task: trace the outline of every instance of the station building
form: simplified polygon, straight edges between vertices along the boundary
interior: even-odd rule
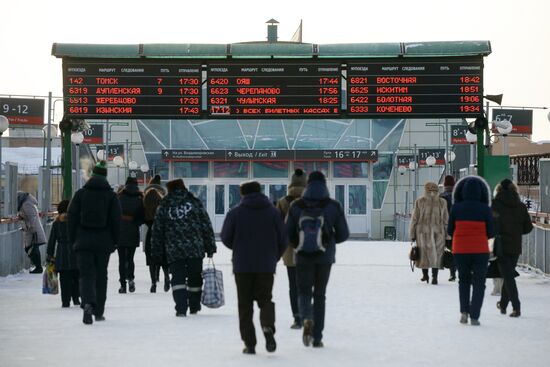
[[[441,182],[444,174],[459,175],[460,170],[468,167],[470,162],[469,145],[452,145],[451,126],[466,126],[465,118],[436,118],[391,118],[225,119],[147,119],[87,120],[88,124],[102,126],[102,142],[92,147],[92,151],[102,150],[107,139],[111,151],[115,147],[124,158],[125,165],[117,168],[110,162],[109,179],[111,183],[122,184],[129,173],[128,162],[133,161],[139,166],[147,164],[149,169],[142,178],[146,181],[153,174],[160,174],[164,181],[176,178],[183,178],[188,189],[202,200],[212,220],[216,232],[220,231],[226,213],[240,201],[239,185],[242,181],[254,179],[260,182],[266,195],[273,201],[285,196],[291,175],[297,167],[309,172],[319,170],[326,174],[330,195],[343,205],[353,236],[375,239],[383,239],[385,229],[395,226],[395,213],[410,214],[414,198],[421,195],[425,181]],[[126,59],[154,58],[189,59],[200,61],[215,59],[252,60],[259,63],[263,60],[283,59],[304,60],[320,59],[327,61],[347,59],[477,57],[487,56],[491,51],[489,41],[465,41],[461,42],[441,42],[366,44],[340,44],[320,45],[303,43],[265,42],[222,45],[192,44],[104,45],[54,44],[52,54],[62,59],[89,58]],[[272,151],[313,150],[377,150],[377,161],[335,160],[262,160],[222,161],[216,160],[174,161],[163,159],[162,152],[173,149],[195,151],[229,150]],[[417,161],[424,162],[420,156],[421,151],[437,153],[437,163],[432,166],[421,164],[411,169],[397,170],[399,156],[415,156]],[[456,157],[452,162],[444,162],[444,155],[450,155],[451,150]],[[343,109],[347,99],[343,96]]]

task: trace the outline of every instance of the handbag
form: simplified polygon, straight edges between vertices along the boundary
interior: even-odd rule
[[[449,249],[445,248],[442,255],[441,260],[441,264],[442,268],[445,268],[449,269],[453,267],[454,265],[454,258],[452,253]]]
[[[225,304],[223,281],[223,275],[221,270],[217,270],[212,259],[210,257],[207,268],[204,269],[202,273],[203,281],[203,289],[201,297],[201,303],[205,306],[209,308],[219,308]]]
[[[58,294],[59,288],[59,284],[56,271],[55,273],[55,266],[53,263],[49,263],[46,265],[46,269],[43,273],[42,294],[50,294],[54,295]]]
[[[499,267],[498,268],[497,258],[493,258],[489,260],[486,278],[502,278],[502,276]],[[518,277],[520,275],[515,269],[514,272],[514,277]]]
[[[414,262],[419,260],[420,258],[420,250],[416,243],[415,242],[411,242],[411,247],[409,253],[409,257],[411,269],[414,273]]]

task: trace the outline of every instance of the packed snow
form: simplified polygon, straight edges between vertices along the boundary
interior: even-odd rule
[[[279,263],[273,292],[276,305],[277,352],[266,353],[259,325],[257,307],[254,316],[258,340],[257,355],[243,355],[238,326],[236,291],[231,269],[231,252],[220,244],[214,258],[216,265],[224,274],[226,305],[219,309],[203,309],[199,314],[176,318],[171,293],[162,292],[162,281],[156,294],[149,293],[150,281],[143,251],[136,252],[136,293],[118,295],[118,259],[116,253],[112,255],[109,267],[109,286],[105,315],[108,320],[88,326],[82,323],[82,310],[77,307],[62,310],[60,295],[41,295],[41,276],[26,273],[0,278],[0,366],[77,366],[81,367],[202,366],[313,366],[317,367],[352,366],[500,366],[548,366],[550,362],[550,278],[533,271],[521,268],[518,286],[522,303],[522,316],[516,319],[501,315],[495,305],[498,298],[490,295],[493,281],[488,280],[480,327],[459,324],[458,284],[447,281],[449,270],[440,271],[438,286],[419,282],[421,271],[411,272],[407,257],[409,244],[401,242],[371,242],[349,241],[338,246],[337,262],[333,268],[327,292],[327,314],[322,349],[302,346],[300,330],[289,329],[292,320],[288,296],[286,268]]]

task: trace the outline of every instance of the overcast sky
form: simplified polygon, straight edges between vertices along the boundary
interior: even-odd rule
[[[92,1],[62,0],[45,1],[3,0],[0,4],[0,94],[47,95],[48,90],[58,96],[62,96],[62,79],[61,60],[50,55],[53,42],[64,43],[135,44],[142,43],[231,43],[266,39],[266,21],[274,17],[279,23],[279,40],[289,40],[303,18],[303,42],[315,43],[413,42],[424,41],[491,40],[493,53],[485,58],[484,89],[486,94],[504,94],[503,106],[550,106],[550,0],[394,0],[390,1],[344,0],[335,1],[263,0],[210,0],[206,1],[158,0],[149,2],[134,0],[96,0]],[[550,140],[549,110],[534,110],[534,140]]]

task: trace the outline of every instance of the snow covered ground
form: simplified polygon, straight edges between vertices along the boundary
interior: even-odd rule
[[[495,305],[498,298],[490,295],[493,282],[489,280],[479,328],[459,324],[459,313],[457,284],[448,282],[448,270],[443,271],[437,286],[420,283],[420,271],[411,272],[407,261],[408,244],[397,242],[363,242],[349,241],[339,246],[327,293],[327,314],[323,349],[305,348],[301,342],[301,331],[290,330],[291,314],[288,299],[286,268],[280,263],[274,288],[277,318],[277,351],[269,355],[264,348],[264,339],[259,330],[258,313],[254,314],[258,337],[257,356],[243,355],[238,328],[236,293],[230,262],[230,252],[220,244],[215,260],[218,268],[224,271],[226,305],[218,310],[204,309],[198,315],[175,318],[171,293],[149,294],[149,277],[143,252],[139,251],[136,256],[137,293],[121,295],[117,293],[118,286],[117,255],[110,257],[108,297],[105,314],[107,321],[88,326],[82,324],[81,308],[62,309],[59,295],[41,295],[41,276],[24,273],[0,279],[0,367],[30,366],[131,367],[152,366],[240,367],[253,366],[420,366],[531,366],[550,366],[550,279],[535,273],[521,270],[518,284],[522,306],[522,315],[518,320],[500,314]]]

